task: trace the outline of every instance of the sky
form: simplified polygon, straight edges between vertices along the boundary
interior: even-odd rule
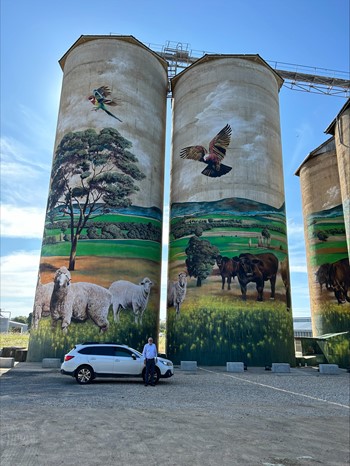
[[[81,35],[117,34],[131,35],[155,50],[160,50],[167,42],[184,44],[196,56],[206,53],[239,54],[258,54],[269,63],[278,62],[277,68],[304,71],[300,66],[312,67],[317,75],[318,68],[327,70],[327,75],[334,76],[341,72],[349,72],[349,0],[211,0],[177,0],[173,2],[162,0],[62,0],[58,2],[43,0],[0,0],[1,10],[1,128],[1,310],[12,318],[20,315],[25,316],[32,312],[40,255],[60,96],[63,74],[58,61]],[[330,137],[324,131],[337,115],[346,101],[344,97],[296,91],[283,86],[280,92],[281,129],[293,311],[293,317],[310,317],[310,307],[306,265],[300,181],[295,172],[307,155]],[[167,126],[166,169],[169,169],[171,117],[168,110]],[[165,309],[162,305],[161,318],[165,318]],[[168,209],[167,205],[164,212],[167,219]],[[165,244],[164,258],[168,252]]]

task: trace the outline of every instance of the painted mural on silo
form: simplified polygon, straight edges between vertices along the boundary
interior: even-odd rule
[[[157,340],[159,319],[165,129],[167,84],[167,63],[131,36],[81,36],[62,58],[60,64],[64,72],[48,201],[37,288],[34,305],[34,322],[28,356],[30,360],[40,360],[44,357],[61,357],[76,343],[87,341],[116,341],[140,349],[149,335]]]
[[[172,163],[171,177],[167,328],[167,354],[176,364],[183,360],[195,360],[202,365],[225,365],[227,361],[241,361],[248,365],[268,365],[274,362],[287,362],[294,364],[293,332],[280,130],[278,93],[283,80],[257,55],[207,56],[199,60],[172,80],[173,100]]]
[[[350,269],[343,209],[335,142],[333,137],[310,153],[296,173],[300,178],[302,197],[309,286],[313,335],[320,336],[327,334],[346,332],[350,330]],[[328,357],[328,362],[337,364],[343,367],[347,367],[349,359],[349,339],[343,338],[335,343],[329,342],[332,347]]]
[[[350,99],[348,99],[345,105],[344,105],[335,119],[327,129],[326,132],[333,135],[335,140],[338,169],[342,202],[343,208],[345,225],[348,251],[350,251]]]

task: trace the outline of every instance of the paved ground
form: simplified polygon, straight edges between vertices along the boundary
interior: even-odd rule
[[[140,380],[114,379],[97,381],[87,386],[79,386],[73,378],[61,375],[57,369],[42,369],[39,363],[18,363],[15,368],[4,372],[0,379],[1,401],[0,466],[49,466],[53,465],[78,466],[137,466],[141,464],[169,466],[257,465],[270,466],[332,465],[345,466],[349,464],[349,396],[350,374],[344,371],[337,375],[323,375],[311,368],[292,369],[290,374],[275,374],[259,368],[249,368],[246,372],[238,374],[229,373],[222,367],[202,367],[195,374],[176,369],[174,378],[162,381],[155,387],[144,387]]]

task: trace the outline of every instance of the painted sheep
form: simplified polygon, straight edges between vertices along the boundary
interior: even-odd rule
[[[35,296],[33,311],[33,328],[36,329],[38,328],[40,319],[43,317],[50,317],[50,303],[53,290],[55,284],[52,282],[45,284],[41,283],[40,275],[39,273]]]
[[[176,313],[176,317],[178,318],[180,314],[180,307],[184,300],[186,295],[187,285],[187,273],[181,272],[178,276],[178,281],[169,281],[167,293],[167,301],[168,307],[174,306]]]
[[[89,318],[104,332],[108,330],[109,323],[107,318],[109,308],[111,304],[111,293],[106,289],[98,285],[90,283],[82,282],[71,284],[71,277],[70,273],[66,267],[62,267],[56,271],[54,282],[54,287],[50,304],[50,310],[53,327],[55,326],[58,320],[62,320],[62,331],[67,333],[67,329],[70,324],[72,319],[79,321],[84,321]]]
[[[109,289],[112,295],[112,300],[114,320],[115,322],[119,322],[121,309],[133,311],[135,322],[137,324],[142,324],[142,318],[150,297],[150,291],[153,284],[149,278],[145,277],[138,285],[125,280],[116,281],[112,283]]]

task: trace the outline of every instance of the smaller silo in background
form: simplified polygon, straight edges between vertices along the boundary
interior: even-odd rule
[[[337,116],[326,130],[325,132],[334,136],[335,140],[339,176],[341,193],[344,215],[348,251],[350,252],[350,98],[340,111]]]
[[[350,277],[349,258],[346,240],[344,217],[335,139],[332,137],[308,155],[296,172],[300,179],[304,224],[311,311],[313,333],[314,337],[330,333],[347,331],[350,327],[350,322],[347,298],[347,292],[343,286],[343,277]],[[342,360],[344,348],[337,348],[338,356],[334,354],[335,361]]]

